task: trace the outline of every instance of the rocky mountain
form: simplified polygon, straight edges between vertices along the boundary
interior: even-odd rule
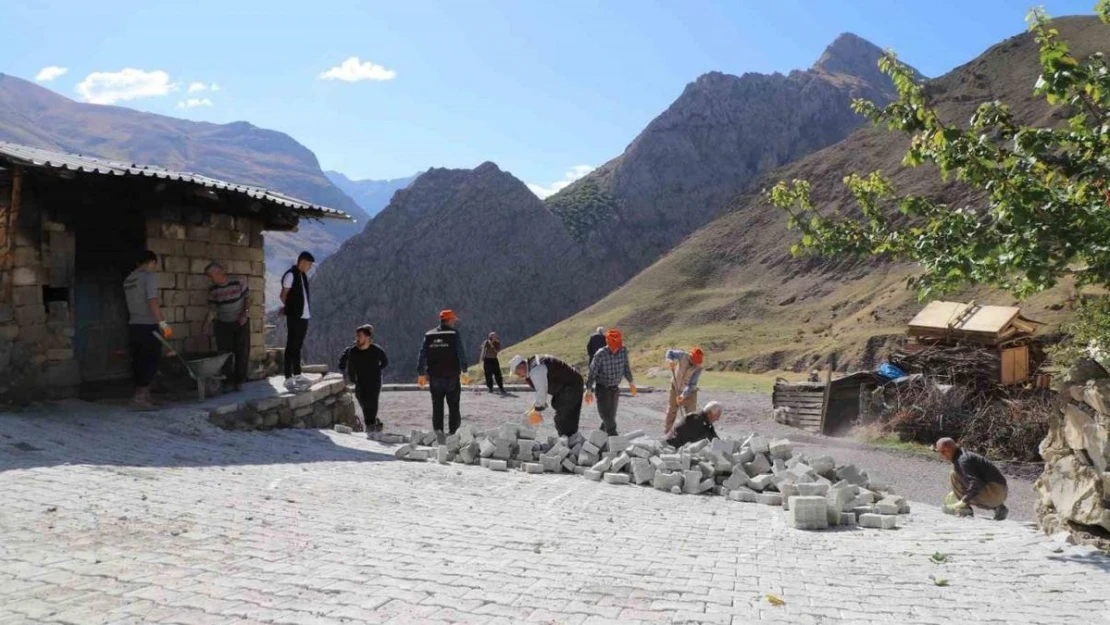
[[[395,192],[406,187],[414,181],[422,172],[407,177],[388,180],[352,180],[340,172],[332,171],[324,171],[327,178],[338,188],[354,200],[366,214],[368,218],[372,218],[388,205]]]
[[[831,44],[815,67],[785,76],[707,74],[697,79],[615,159],[546,201],[546,208],[515,179],[488,163],[470,173],[433,170],[402,191],[370,225],[320,268],[314,293],[321,303],[314,308],[315,327],[306,346],[309,358],[331,360],[359,322],[375,323],[385,341],[404,349],[403,377],[410,377],[420,333],[433,325],[436,309],[452,305],[470,322],[472,343],[494,328],[508,341],[528,335],[604,296],[722,210],[758,174],[840,140],[864,122],[849,109],[853,97],[888,100],[894,88],[884,76],[872,84],[881,50],[857,37],[845,34]],[[443,244],[458,245],[457,253],[443,254]],[[517,243],[531,240],[527,254]]]
[[[313,152],[284,133],[260,128],[246,122],[219,124],[191,121],[114,106],[80,103],[17,77],[0,74],[0,140],[74,153],[190,171],[232,181],[266,187],[347,212],[355,218],[357,223],[336,221],[303,222],[297,233],[271,233],[266,236],[267,302],[276,302],[276,282],[302,249],[309,249],[320,259],[338,248],[339,243],[360,230],[367,218],[363,210],[324,175]]]
[[[854,97],[887,102],[894,94],[892,82],[876,68],[882,49],[852,34],[842,34],[824,52],[812,69],[769,75],[751,73],[736,76],[712,71],[688,85],[678,99],[639,134],[621,155],[547,199],[548,206],[562,218],[575,239],[585,243],[594,262],[613,267],[614,287],[648,265],[694,230],[718,215],[738,193],[760,174],[842,140],[866,121],[850,109]]]
[[[340,349],[351,342],[355,327],[367,322],[377,327],[377,340],[390,355],[389,378],[409,380],[416,375],[416,360],[423,333],[437,324],[437,314],[440,309],[451,308],[462,318],[462,331],[471,360],[477,361],[480,343],[492,329],[509,341],[519,340],[588,304],[581,285],[587,274],[579,249],[556,216],[521,181],[489,162],[471,170],[431,169],[394,195],[392,202],[369,223],[364,231],[344,242],[337,252],[320,264],[312,283],[312,318],[305,351],[313,361],[334,363]]]
[[[907,168],[900,165],[909,141],[906,136],[868,125],[838,143],[767,174],[731,203],[728,212],[689,236],[681,245],[603,300],[512,349],[526,352],[547,351],[576,359],[588,333],[597,325],[622,327],[634,358],[642,366],[660,364],[661,348],[670,345],[702,344],[713,368],[761,372],[774,369],[802,371],[828,363],[840,369],[872,365],[889,339],[904,335],[906,324],[922,305],[904,285],[913,267],[875,262],[829,262],[791,257],[784,213],[768,204],[760,191],[780,180],[803,178],[812,182],[814,204],[850,211],[855,204],[841,182],[848,173],[883,170],[901,192],[937,196],[957,206],[980,201],[972,191],[957,182],[943,183],[934,167]],[[1022,34],[991,47],[976,59],[927,84],[927,92],[947,122],[965,125],[979,103],[998,99],[1011,105],[1016,116],[1027,123],[1049,124],[1059,117],[1031,91],[1039,73],[1037,44],[1029,34]],[[1056,19],[1054,25],[1078,56],[1106,50],[1110,29],[1091,16]],[[1020,303],[1027,315],[1053,326],[1068,314],[1060,308],[1064,287]],[[1010,305],[1016,303],[1010,295],[975,288],[950,297]]]

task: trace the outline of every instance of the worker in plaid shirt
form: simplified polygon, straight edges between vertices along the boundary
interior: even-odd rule
[[[621,333],[616,329],[606,332],[606,345],[596,352],[589,366],[589,372],[586,380],[585,403],[592,403],[596,386],[596,392],[598,403],[597,407],[603,430],[610,436],[617,436],[616,417],[619,398],[619,384],[622,377],[628,380],[630,395],[635,396],[637,391],[633,381],[626,348],[624,347]]]

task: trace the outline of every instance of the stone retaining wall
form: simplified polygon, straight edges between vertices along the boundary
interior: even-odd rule
[[[308,391],[300,393],[282,393],[273,396],[226,404],[210,411],[208,420],[219,427],[231,430],[267,430],[279,428],[329,428],[336,424],[346,425],[357,431],[362,431],[363,427],[356,413],[353,395],[349,392],[346,382],[340,374],[330,374],[314,384]]]
[[[1061,398],[1061,409],[1050,424],[1048,434],[1039,447],[1045,463],[1044,472],[1034,485],[1041,497],[1037,509],[1040,525],[1046,533],[1070,532],[1075,542],[1095,544],[1105,547],[1110,544],[1110,374],[1096,363],[1089,361],[1076,365],[1064,376],[1058,388]]]

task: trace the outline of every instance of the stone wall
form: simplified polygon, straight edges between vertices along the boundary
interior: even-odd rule
[[[1110,545],[1110,373],[1092,361],[1085,361],[1073,367],[1063,378],[1058,388],[1061,396],[1061,408],[1050,424],[1049,433],[1039,446],[1046,468],[1034,486],[1041,497],[1037,509],[1041,527],[1048,533],[1067,531],[1079,542]]]
[[[74,342],[80,342],[74,313],[76,308],[97,311],[103,317],[127,319],[122,302],[77,300],[98,297],[96,289],[84,288],[77,277],[77,248],[82,235],[76,217],[80,211],[101,210],[117,201],[120,211],[135,210],[145,222],[145,245],[160,256],[163,316],[173,327],[175,348],[182,353],[211,352],[215,347],[201,331],[207,308],[209,280],[203,273],[204,267],[215,259],[232,275],[245,277],[252,292],[250,375],[261,378],[266,357],[263,325],[265,269],[261,218],[212,213],[212,201],[188,195],[172,195],[156,200],[149,196],[98,195],[95,186],[84,196],[85,205],[71,200],[82,196],[58,184],[37,182],[25,175],[19,183],[11,171],[0,171],[0,401],[22,403],[35,399],[54,399],[74,396],[83,378]],[[112,346],[113,353],[104,355],[126,371],[126,344]],[[36,195],[36,188],[54,193],[50,196]]]
[[[336,424],[346,425],[359,432],[364,429],[356,413],[353,395],[348,391],[346,382],[340,374],[329,374],[316,383],[307,391],[295,394],[286,392],[229,404],[210,410],[209,421],[222,428],[232,430],[266,430],[278,428],[329,428]]]
[[[204,274],[204,269],[212,260],[220,263],[230,275],[245,278],[252,293],[250,316],[251,331],[250,378],[260,378],[265,354],[263,322],[265,270],[261,221],[186,209],[164,209],[147,220],[147,248],[159,255],[161,270],[163,315],[173,328],[175,347],[185,353],[213,352],[214,344],[202,332],[203,321],[208,311],[207,300],[210,281]]]
[[[51,220],[49,214],[41,209],[34,196],[20,189],[17,212],[12,210],[14,181],[10,176],[0,181],[0,245],[3,252],[3,265],[0,269],[0,396],[21,403],[33,398],[42,397],[55,399],[73,396],[80,381],[80,374],[74,351],[75,330],[68,301],[44,301],[44,287],[71,288],[74,269],[74,233],[62,223]]]

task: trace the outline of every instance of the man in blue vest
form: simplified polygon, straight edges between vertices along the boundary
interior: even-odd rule
[[[307,273],[315,262],[313,256],[305,250],[299,256],[295,264],[282,275],[280,298],[283,304],[282,313],[286,318],[287,332],[287,340],[284,356],[284,373],[287,380],[294,376],[301,375],[301,351],[307,332],[310,316],[310,291]]]
[[[456,329],[459,319],[452,310],[444,310],[439,313],[440,325],[425,334],[418,360],[418,385],[422,388],[430,382],[430,387],[433,405],[433,427],[441,443],[445,440],[444,425],[444,400],[447,404],[449,415],[449,433],[454,434],[461,424],[460,400],[461,394],[461,385],[470,385],[470,379],[466,373],[467,365],[463,343]]]

